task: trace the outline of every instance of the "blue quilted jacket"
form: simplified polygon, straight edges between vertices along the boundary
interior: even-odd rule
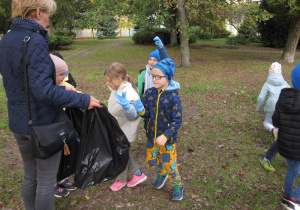
[[[6,91],[9,121],[9,127],[11,131],[20,134],[30,134],[30,127],[29,129],[24,83],[24,79],[22,65],[22,50],[24,37],[33,32],[30,39],[27,50],[26,63],[28,72],[29,94],[33,125],[39,125],[51,123],[53,122],[59,109],[63,107],[76,107],[85,109],[89,106],[90,96],[86,94],[81,94],[65,90],[65,87],[55,85],[55,67],[49,55],[47,40],[48,36],[46,31],[34,21],[26,18],[18,18],[14,19],[9,32],[3,36],[0,42],[0,72],[3,78],[3,84]]]
[[[142,102],[145,108],[145,112],[144,115],[140,115],[145,119],[145,125],[146,133],[148,140],[147,144],[153,144],[158,136],[163,135],[168,138],[166,144],[173,144],[177,142],[177,133],[182,121],[182,113],[181,100],[178,94],[178,89],[180,89],[179,83],[175,81],[171,81],[168,88],[159,92],[156,88],[153,87],[147,90],[143,96]]]

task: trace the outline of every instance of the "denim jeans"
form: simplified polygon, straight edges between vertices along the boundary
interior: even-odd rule
[[[278,152],[278,144],[276,139],[266,153],[265,157],[270,161],[275,157]]]
[[[297,200],[300,200],[300,183],[298,186],[296,190],[294,191],[293,191],[295,179],[299,175],[300,171],[300,162],[298,161],[297,161],[286,159],[288,164],[288,169],[287,174],[285,180],[284,191],[284,195],[287,196],[291,197]]]
[[[22,188],[22,195],[24,204],[26,210],[37,210],[41,209],[46,210],[54,210],[54,187],[56,182],[56,178],[61,156],[61,151],[49,158],[44,160],[38,159],[35,158],[32,149],[32,144],[30,135],[19,134],[13,133],[19,147],[22,158],[24,170],[24,174]]]

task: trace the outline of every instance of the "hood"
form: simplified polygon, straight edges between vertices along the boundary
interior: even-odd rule
[[[286,89],[282,89],[281,92],[279,99],[276,106],[277,106],[286,113],[293,114],[299,114],[300,112],[300,88],[284,88]]]
[[[164,91],[168,91],[179,90],[180,88],[180,83],[179,83],[175,81],[171,80],[171,83],[170,81],[168,88]]]
[[[267,83],[269,83],[271,85],[275,86],[279,86],[283,85],[285,81],[281,73],[274,73],[270,75],[267,78]]]
[[[131,83],[130,83],[126,81],[124,82],[126,83],[122,83],[117,90],[113,90],[112,88],[107,85],[107,87],[108,87],[110,91],[115,92],[119,94],[123,92],[127,87],[131,88],[132,87]]]

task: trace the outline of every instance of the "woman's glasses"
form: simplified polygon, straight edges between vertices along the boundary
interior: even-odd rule
[[[160,79],[167,76],[152,75],[150,75],[150,76],[151,79],[162,80]]]

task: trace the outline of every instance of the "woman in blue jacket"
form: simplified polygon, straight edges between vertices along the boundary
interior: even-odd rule
[[[24,176],[23,180],[22,193],[25,209],[54,209],[54,201],[53,188],[55,184],[57,172],[61,155],[61,151],[46,160],[36,159],[33,154],[26,105],[23,69],[22,68],[22,55],[23,41],[25,37],[30,35],[30,39],[27,50],[26,61],[28,76],[29,95],[31,107],[32,119],[34,125],[39,125],[48,124],[53,122],[59,110],[63,107],[76,107],[84,109],[90,109],[94,107],[100,107],[98,101],[90,95],[75,93],[73,89],[55,85],[55,68],[49,54],[48,43],[49,45],[49,37],[45,29],[49,24],[49,17],[56,9],[56,4],[54,0],[36,0],[32,1],[16,0],[12,0],[12,18],[14,18],[9,32],[2,37],[0,44],[0,73],[2,74],[4,87],[6,91],[9,122],[9,127],[13,134],[17,142],[22,157],[24,168]]]

